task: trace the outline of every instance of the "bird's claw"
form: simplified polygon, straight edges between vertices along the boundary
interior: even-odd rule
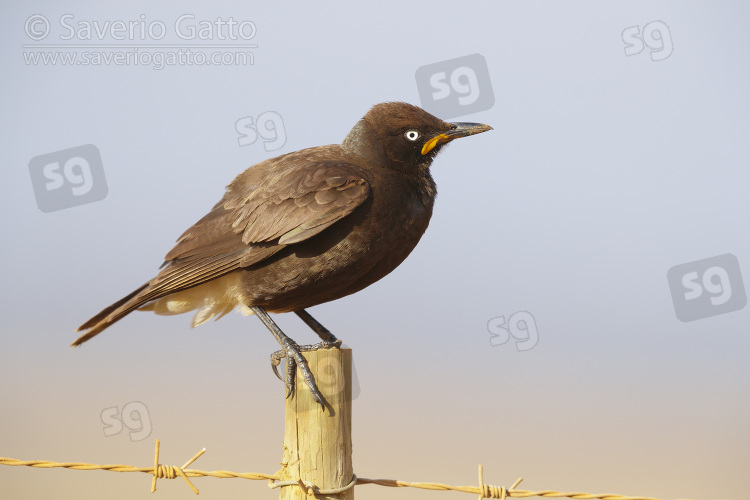
[[[277,367],[278,367],[284,357],[286,357],[286,352],[282,349],[271,354],[270,361],[271,359],[271,366],[274,373],[277,378],[283,382],[284,381],[279,374]]]
[[[306,360],[301,353],[322,349],[340,348],[342,342],[339,338],[332,341],[322,341],[316,344],[300,346],[294,343],[289,343],[285,349],[278,350],[271,355],[271,365],[275,375],[284,382],[287,389],[286,399],[288,399],[293,394],[295,386],[295,369],[298,366],[315,401],[325,410],[324,399],[315,382],[313,374],[310,370]],[[284,357],[287,361],[286,366],[286,380],[282,379],[277,368]]]
[[[294,371],[296,367],[295,355],[291,349],[286,350],[282,349],[271,354],[271,366],[274,373],[278,379],[285,383],[287,390],[286,398],[288,399],[293,392],[295,382],[294,375]],[[286,379],[282,378],[279,373],[277,368],[280,364],[282,359],[287,359],[286,368]]]
[[[285,399],[289,399],[292,395],[294,390],[295,384],[295,376],[296,362],[294,357],[294,353],[287,351],[286,376],[286,385],[287,391]]]

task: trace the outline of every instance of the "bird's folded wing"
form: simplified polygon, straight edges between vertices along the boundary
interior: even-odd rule
[[[161,271],[155,278],[119,301],[106,308],[78,328],[87,331],[72,344],[79,345],[129,313],[158,298],[199,285],[235,270],[261,262],[284,248],[312,237],[351,213],[369,197],[370,187],[360,167],[344,162],[327,161],[274,163],[275,159],[247,170],[230,184],[224,197],[210,212],[181,236],[176,245],[167,255]]]
[[[167,255],[163,270],[149,285],[142,298],[148,300],[203,283],[236,269],[258,263],[284,248],[312,237],[351,213],[366,200],[370,192],[369,183],[362,177],[360,168],[345,162],[313,162],[301,167],[297,164],[265,173],[259,182],[253,182],[253,168],[247,172],[249,181],[241,176],[230,185],[224,198],[202,219],[182,235],[175,246]]]

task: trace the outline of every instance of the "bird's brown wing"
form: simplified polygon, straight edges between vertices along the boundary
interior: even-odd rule
[[[132,294],[105,309],[77,329],[90,330],[73,343],[79,345],[134,310],[153,300],[209,281],[237,269],[259,263],[284,248],[312,237],[351,213],[369,197],[370,187],[360,167],[342,161],[319,161],[307,163],[283,162],[257,165],[240,175],[230,184],[224,197],[211,211],[179,238],[176,245],[167,255],[163,268],[155,278]]]
[[[302,167],[292,165],[275,171],[254,185],[251,175],[249,181],[241,176],[230,185],[224,199],[208,214],[179,238],[177,244],[166,256],[164,268],[150,284],[153,291],[172,293],[218,277],[229,271],[258,263],[287,246],[308,239],[354,211],[370,194],[369,184],[359,172],[359,167],[343,162],[314,162]]]

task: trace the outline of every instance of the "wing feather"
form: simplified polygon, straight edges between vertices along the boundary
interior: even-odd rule
[[[105,309],[85,323],[78,330],[91,329],[75,342],[79,344],[134,310],[158,298],[205,283],[238,269],[262,262],[285,247],[307,240],[356,210],[371,194],[366,172],[360,167],[343,161],[280,161],[305,152],[304,151],[260,163],[241,174],[230,184],[224,197],[208,214],[181,235],[173,249],[167,254],[161,270],[155,278],[138,290]]]

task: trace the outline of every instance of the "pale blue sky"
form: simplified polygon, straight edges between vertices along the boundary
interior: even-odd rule
[[[684,323],[677,319],[666,275],[670,267],[730,253],[737,257],[747,289],[750,272],[750,97],[748,5],[737,2],[577,2],[565,5],[549,2],[376,2],[365,8],[346,3],[276,7],[270,2],[160,3],[133,1],[113,6],[80,2],[28,2],[5,7],[0,31],[4,148],[2,286],[0,455],[26,459],[148,464],[155,436],[168,451],[164,463],[181,463],[203,446],[212,446],[198,468],[273,472],[281,455],[282,389],[266,364],[276,342],[257,319],[233,315],[190,331],[190,316],[165,317],[136,312],[77,350],[68,347],[79,324],[152,277],[176,238],[218,201],[233,176],[260,160],[306,147],[339,142],[372,104],[393,99],[421,104],[414,73],[422,66],[479,52],[487,61],[495,102],[491,109],[449,119],[490,123],[494,131],[452,143],[432,164],[439,195],[430,227],[414,253],[391,275],[357,295],[311,309],[311,313],[353,348],[361,392],[355,403],[355,472],[364,476],[472,484],[479,461],[489,482],[510,483],[523,474],[528,489],[566,489],[675,498],[739,498],[750,486],[746,471],[750,458],[750,340],[748,308]],[[172,26],[183,13],[201,20],[251,20],[257,28],[253,66],[100,66],[26,65],[24,25],[32,15],[44,15],[51,23],[50,41],[61,44],[60,16],[78,21],[161,21],[171,32],[161,43],[176,42]],[[109,193],[104,200],[44,214],[38,209],[27,166],[33,157],[88,144],[99,148]],[[0,469],[0,482],[18,498],[37,498],[75,486],[77,498],[147,498],[147,478],[88,472]],[[100,412],[138,400],[148,406],[154,433],[142,442],[103,434]],[[519,352],[512,341],[492,348],[487,321],[520,311],[534,315],[539,337],[535,348]],[[653,62],[648,51],[626,57],[622,31],[658,21],[668,25],[673,54]],[[239,147],[236,121],[271,111],[282,117],[287,143],[268,152],[260,141]],[[201,497],[276,495],[263,485],[201,479]],[[364,487],[357,498],[432,498],[435,494]],[[308,343],[315,335],[291,315],[277,320],[294,339]],[[185,498],[184,486],[167,482],[157,493],[161,498]]]

